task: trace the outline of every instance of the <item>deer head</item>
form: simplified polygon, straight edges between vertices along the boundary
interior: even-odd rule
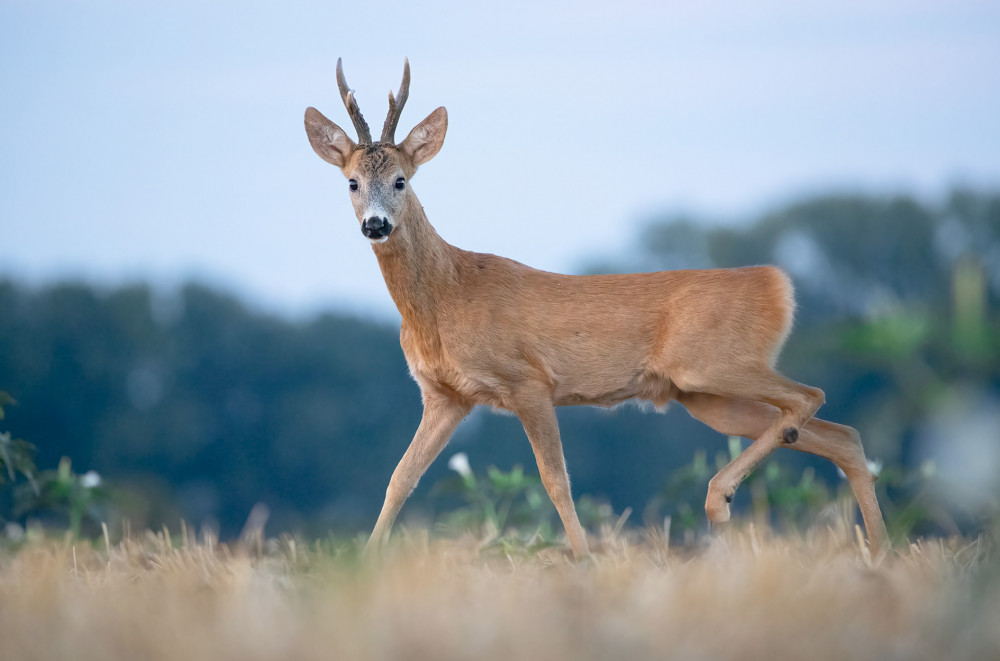
[[[401,86],[396,96],[389,92],[389,109],[380,140],[373,143],[369,128],[360,111],[353,91],[348,88],[340,59],[337,61],[337,80],[340,93],[358,136],[358,143],[353,142],[345,131],[312,107],[305,111],[305,128],[312,147],[322,159],[340,168],[349,181],[350,196],[363,234],[374,243],[384,243],[405,218],[406,205],[415,199],[408,183],[420,165],[430,160],[441,149],[447,128],[447,113],[445,107],[439,107],[415,127],[399,145],[395,144],[394,133],[408,95],[410,75],[408,61],[404,61],[404,71]]]

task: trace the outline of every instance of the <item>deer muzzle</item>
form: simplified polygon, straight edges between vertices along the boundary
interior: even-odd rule
[[[386,218],[376,216],[372,216],[364,221],[361,226],[361,230],[364,236],[371,240],[386,239],[392,231],[393,227]]]

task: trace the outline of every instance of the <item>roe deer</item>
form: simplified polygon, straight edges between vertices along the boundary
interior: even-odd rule
[[[609,407],[637,397],[661,407],[676,399],[695,417],[724,434],[748,437],[753,443],[709,481],[705,510],[711,523],[728,521],[732,496],[744,477],[779,445],[815,454],[833,461],[846,474],[860,507],[874,557],[886,543],[886,532],[859,436],[853,428],[812,418],[824,401],[823,391],[788,380],[774,370],[775,360],[791,328],[794,308],[793,288],[787,276],[776,267],[670,271],[640,274],[572,276],[539,271],[507,258],[462,250],[444,241],[430,224],[410,184],[418,167],[435,156],[442,147],[447,125],[447,110],[439,106],[396,145],[394,133],[410,87],[407,61],[398,95],[389,94],[389,111],[380,140],[374,143],[338,60],[337,77],[340,94],[359,137],[358,144],[312,106],[305,111],[305,126],[312,148],[324,160],[340,168],[349,181],[350,195],[363,235],[370,240],[390,294],[402,317],[400,340],[409,369],[421,392],[424,412],[415,436],[390,478],[384,504],[366,549],[384,542],[403,503],[459,423],[476,404],[512,411],[522,422],[537,461],[541,480],[561,519],[575,557],[589,554],[586,537],[575,511],[554,406],[583,404]]]

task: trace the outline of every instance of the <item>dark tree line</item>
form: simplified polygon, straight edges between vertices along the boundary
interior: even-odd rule
[[[68,455],[77,471],[96,470],[119,487],[123,512],[138,526],[216,519],[225,534],[236,534],[255,502],[268,504],[276,529],[359,530],[372,524],[393,467],[409,441],[420,417],[419,391],[407,375],[396,329],[334,312],[299,323],[250,309],[234,297],[194,283],[169,293],[141,284],[106,290],[72,282],[32,289],[13,281],[0,281],[0,386],[19,402],[7,410],[7,428],[38,446],[37,465],[52,466]],[[799,292],[799,320],[779,367],[788,375],[827,391],[823,416],[860,427],[870,452],[894,466],[910,469],[926,459],[919,443],[941,402],[958,387],[988,399],[1000,396],[1000,195],[958,190],[940,204],[905,197],[831,196],[790,204],[747,223],[719,226],[684,217],[653,218],[629,262],[591,269],[625,271],[777,263],[790,270]],[[628,506],[652,520],[669,512],[669,502],[649,506],[699,447],[722,452],[726,439],[695,423],[677,406],[663,417],[627,407],[611,411],[571,408],[559,412],[575,492],[606,498],[618,511]],[[439,504],[428,487],[447,473],[446,458],[452,451],[467,451],[474,467],[522,465],[534,472],[532,453],[516,420],[478,411],[467,420],[414,495],[408,516],[429,515]],[[815,460],[797,453],[779,453],[780,461],[797,468]],[[832,465],[815,463],[819,476],[837,482]]]

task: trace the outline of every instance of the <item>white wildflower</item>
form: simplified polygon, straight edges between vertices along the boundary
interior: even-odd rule
[[[95,471],[91,470],[80,477],[80,485],[88,489],[95,488],[101,484],[101,476]]]
[[[451,457],[448,462],[448,467],[458,473],[465,479],[473,475],[467,454],[463,452],[459,452]]]
[[[870,473],[874,477],[878,477],[883,467],[883,462],[879,460],[866,459],[866,465]],[[846,479],[847,477],[843,470],[838,465],[837,469],[837,473],[841,479]]]

